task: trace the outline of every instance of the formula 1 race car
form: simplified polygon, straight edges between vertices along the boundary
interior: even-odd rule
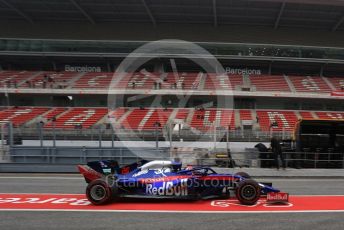
[[[282,201],[287,202],[288,196],[280,196],[278,189],[273,188],[270,183],[259,183],[252,179],[247,173],[241,172],[234,174],[218,174],[211,167],[195,166],[189,166],[183,169],[181,163],[169,161],[142,161],[120,168],[116,161],[103,160],[99,161],[90,162],[86,165],[78,165],[78,169],[85,179],[88,184],[86,191],[86,195],[89,201],[95,205],[100,205],[108,203],[122,197],[141,198],[158,198],[181,199],[192,199],[190,200],[217,198],[228,198],[232,190],[241,204],[248,205],[254,205],[262,195],[269,195],[272,197],[284,197]]]

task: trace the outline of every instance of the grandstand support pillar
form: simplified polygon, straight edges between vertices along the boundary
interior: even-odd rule
[[[158,131],[158,127],[155,128],[155,132],[156,146],[157,151],[159,148],[159,144]]]
[[[108,72],[112,72],[111,67],[111,65],[109,61],[106,62],[107,66],[107,70]]]
[[[216,145],[217,135],[216,131],[217,133],[216,126],[214,123],[214,132],[213,130],[214,138],[214,150],[216,149]]]
[[[144,7],[149,17],[150,18],[153,25],[155,28],[157,25],[157,23],[155,17],[154,17],[150,8],[146,2],[146,0],[141,0]]]
[[[115,137],[114,134],[114,130],[115,129],[111,128],[111,147],[114,148]]]
[[[322,77],[323,77],[324,70],[325,64],[322,64],[320,68],[320,71],[319,76]]]
[[[53,69],[55,71],[57,71],[57,66],[55,61],[53,59],[52,63]]]
[[[9,109],[10,105],[10,100],[7,87],[7,84],[4,84],[5,94],[7,106]]]
[[[8,125],[8,134],[9,146],[12,147],[13,147],[13,126],[12,122],[9,122]]]
[[[56,123],[57,122],[53,121],[53,144],[54,150],[56,147]]]
[[[5,124],[2,124],[1,127],[1,149],[3,149],[5,144],[4,142],[5,136]]]
[[[213,6],[213,11],[214,23],[213,21],[214,27],[216,27],[218,26],[218,22],[217,9],[217,5],[216,0],[213,0],[212,4]]]
[[[270,62],[268,70],[268,75],[271,75],[272,70],[272,66],[273,62]]]
[[[229,141],[230,127],[231,126],[228,126],[226,134],[226,146],[228,152],[230,148]]]
[[[102,130],[103,129],[99,128],[99,148],[102,148]]]
[[[172,122],[169,122],[168,127],[169,134],[170,150],[170,157],[172,160],[171,156],[172,157],[173,141],[173,135],[172,131],[173,132],[172,128],[173,126]]]
[[[159,148],[159,141],[158,130],[160,126],[161,128],[161,123],[160,122],[156,122],[154,125],[155,129],[155,133],[156,147],[157,151]]]
[[[40,147],[43,147],[43,130],[42,132],[43,123],[39,122],[38,121],[37,126],[39,137],[40,143]]]

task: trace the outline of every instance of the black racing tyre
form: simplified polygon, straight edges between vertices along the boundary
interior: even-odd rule
[[[106,181],[99,179],[98,179],[89,183],[86,189],[86,196],[87,198],[92,204],[97,205],[101,205],[106,204],[114,200],[114,199],[116,195],[114,189],[112,189]]]
[[[233,175],[238,176],[240,176],[246,179],[252,178],[251,177],[248,173],[244,172],[238,172]]]
[[[253,205],[257,202],[261,195],[261,189],[259,185],[256,181],[250,179],[246,179],[246,180],[241,181],[238,185],[236,189],[236,196],[240,203],[246,205]]]

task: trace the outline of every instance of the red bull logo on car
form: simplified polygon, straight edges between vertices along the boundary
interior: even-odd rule
[[[188,195],[187,184],[187,179],[181,179],[179,184],[178,182],[177,185],[171,181],[169,182],[162,182],[162,185],[160,186],[155,186],[155,184],[147,184],[146,189],[146,194],[151,195],[171,196],[186,196]]]

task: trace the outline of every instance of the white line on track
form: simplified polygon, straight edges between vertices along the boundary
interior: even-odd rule
[[[35,179],[42,180],[46,179],[55,180],[83,180],[83,177],[79,176],[80,177],[61,177],[43,176],[39,176],[41,177],[35,176],[0,176],[0,180],[3,179]],[[267,181],[272,182],[277,181],[275,182],[282,181],[301,181],[299,182],[306,181],[344,181],[344,178],[336,178],[338,179],[330,178],[329,179],[323,178],[311,178],[307,179],[289,178],[261,178],[257,177],[256,179],[259,181]]]
[[[83,177],[33,177],[35,176],[31,177],[18,177],[12,176],[14,177],[8,176],[1,177],[0,175],[0,179],[46,179],[55,180],[53,179],[60,180],[83,180]]]
[[[65,195],[67,196],[72,195],[76,196],[74,195],[84,195],[86,194],[70,193],[0,193],[0,195],[9,194],[14,194],[25,195],[23,194],[32,195]]]
[[[66,196],[75,195],[84,195],[86,194],[74,193],[1,193],[0,191],[0,195],[9,194],[18,194],[37,195],[68,195]],[[326,195],[325,194],[317,195],[311,194],[313,195],[304,195],[306,194],[300,195],[293,195],[291,194],[292,197],[325,197],[323,196],[339,197],[344,196],[344,194],[340,195],[334,195],[330,194]]]
[[[36,212],[41,211],[62,212],[98,212],[127,213],[180,213],[201,214],[199,213],[209,214],[224,213],[239,214],[243,213],[247,214],[268,213],[268,214],[281,213],[339,213],[344,212],[344,210],[306,210],[284,211],[179,211],[157,210],[90,210],[68,209],[17,209],[0,209],[0,211],[32,211]]]

